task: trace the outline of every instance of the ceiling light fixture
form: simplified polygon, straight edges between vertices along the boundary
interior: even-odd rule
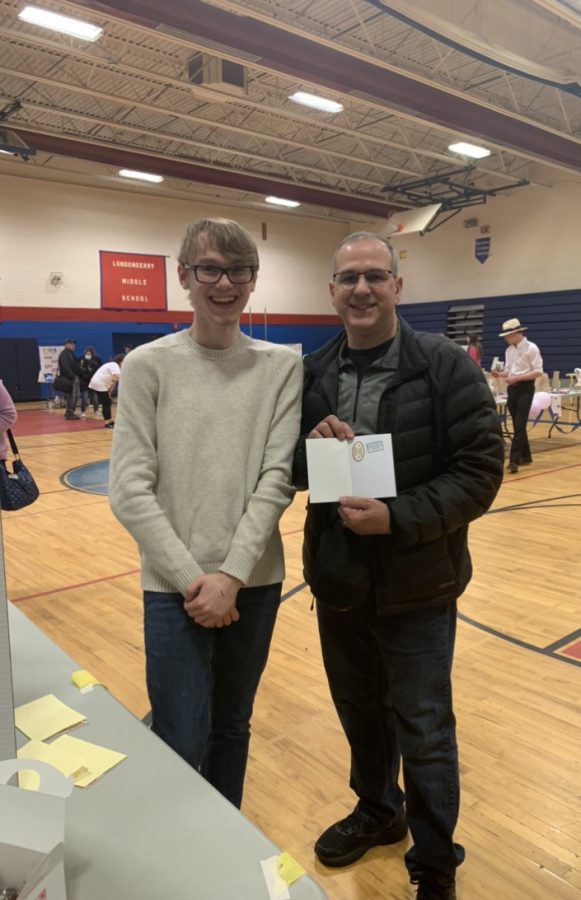
[[[288,97],[295,102],[321,111],[335,113],[341,112],[344,108],[342,104],[332,100],[302,91],[298,91]]]
[[[87,22],[59,14],[33,6],[26,6],[18,14],[18,18],[25,22],[43,27],[91,42],[95,41],[103,34],[103,28],[94,25]]]
[[[127,169],[119,169],[119,175],[123,177],[155,183],[163,182],[164,178],[162,176],[150,173],[143,172]]]
[[[448,150],[458,154],[478,159],[486,157],[490,155],[491,151],[483,147],[464,142],[459,142],[448,145]]]
[[[290,208],[295,208],[301,205],[299,202],[282,198],[279,198],[275,196],[268,196],[264,198],[266,202],[273,205],[277,205]]]

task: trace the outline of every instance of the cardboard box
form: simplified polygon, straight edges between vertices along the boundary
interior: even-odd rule
[[[64,776],[57,770],[47,764],[29,760],[7,760],[0,763],[0,888],[11,887],[19,890],[18,900],[66,900],[64,865],[64,849],[65,801],[72,791],[73,780]],[[39,791],[23,790],[10,782],[18,772],[32,769],[40,775]]]

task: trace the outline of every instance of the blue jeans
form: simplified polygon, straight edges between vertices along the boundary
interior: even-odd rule
[[[389,822],[400,811],[405,798],[407,819],[415,845],[406,855],[406,864],[412,877],[427,868],[451,874],[464,858],[463,848],[452,842],[459,809],[459,781],[455,723],[452,705],[451,675],[456,623],[456,605],[431,607],[400,615],[378,616],[371,605],[363,609],[337,613],[318,602],[317,611],[324,662],[334,703],[351,749],[351,787],[359,798],[358,808],[381,821]],[[400,758],[403,762],[405,797],[398,783]]]
[[[80,392],[81,412],[84,413],[88,406],[92,405],[94,412],[97,413],[99,404],[97,395],[94,391],[87,388],[81,388]]]
[[[226,627],[218,629],[200,627],[184,612],[184,597],[177,593],[144,592],[144,620],[147,686],[152,709],[152,730],[236,806],[240,808],[250,737],[250,722],[255,694],[266,663],[281,596],[281,584],[240,589],[237,601],[240,620]]]

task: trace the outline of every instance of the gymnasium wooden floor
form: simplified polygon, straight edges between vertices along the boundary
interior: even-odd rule
[[[467,861],[459,872],[459,898],[470,900],[572,900],[581,896],[580,737],[581,659],[581,553],[581,430],[546,438],[547,428],[539,423],[531,434],[535,464],[506,479],[491,513],[472,525],[470,536],[476,574],[461,602],[455,669],[455,697],[461,754],[462,810],[457,836],[467,849]],[[144,686],[138,559],[134,544],[109,512],[106,497],[69,489],[59,479],[66,470],[108,457],[111,434],[90,420],[64,423],[61,410],[21,410],[16,432],[23,457],[38,481],[42,497],[30,508],[3,516],[9,599],[82,666],[92,671],[124,705],[141,718],[149,708]],[[276,843],[293,854],[320,883],[331,900],[405,900],[414,896],[401,863],[406,844],[372,850],[361,862],[343,870],[328,870],[316,863],[311,846],[321,830],[351,809],[354,801],[348,787],[348,753],[329,696],[321,662],[310,594],[302,585],[300,554],[305,495],[298,495],[282,522],[287,558],[286,600],[281,609],[270,659],[257,699],[243,812]]]

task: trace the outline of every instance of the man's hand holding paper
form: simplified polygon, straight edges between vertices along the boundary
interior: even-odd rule
[[[360,534],[390,533],[389,512],[385,504],[378,502],[375,498],[395,496],[396,491],[391,440],[390,434],[355,436],[351,427],[334,416],[328,416],[312,430],[306,443],[306,449],[311,503],[339,502],[341,518],[345,525]]]
[[[340,497],[339,502],[339,508],[338,512],[343,525],[359,535],[386,534],[391,533],[390,511],[386,503],[378,499],[359,497]]]
[[[354,432],[349,424],[340,420],[335,415],[329,415],[316,426],[308,435],[308,439],[327,438],[335,437],[339,440],[351,440],[354,436]]]

